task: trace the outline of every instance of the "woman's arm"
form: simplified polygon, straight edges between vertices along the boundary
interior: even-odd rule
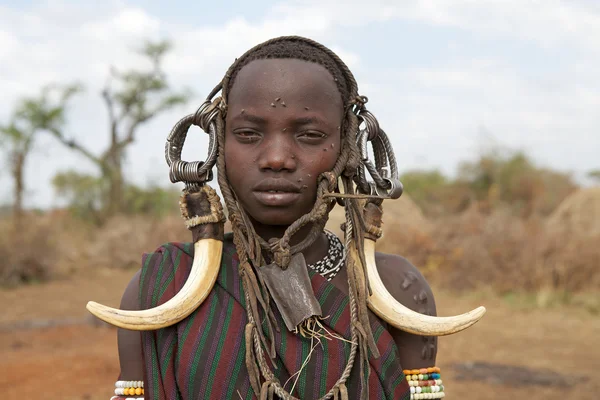
[[[417,268],[404,258],[396,255],[376,253],[376,262],[378,271],[387,289],[394,298],[407,307],[417,312],[433,316],[437,316],[434,296],[429,285]],[[421,369],[435,366],[437,351],[437,337],[427,337],[412,334],[390,327],[390,332],[398,348],[400,361],[403,369]]]

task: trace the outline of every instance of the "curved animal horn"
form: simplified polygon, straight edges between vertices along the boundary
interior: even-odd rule
[[[127,311],[109,307],[92,301],[88,302],[86,308],[94,315],[100,319],[112,325],[131,330],[153,330],[163,328],[178,323],[189,315],[201,305],[211,291],[217,279],[221,260],[223,241],[215,239],[200,239],[194,245],[194,261],[189,276],[181,290],[172,298],[159,306],[151,309],[135,311]]]
[[[190,273],[184,285],[176,295],[165,303],[151,309],[131,311],[108,307],[98,303],[90,301],[86,307],[93,315],[110,324],[121,328],[138,331],[159,329],[176,324],[188,316],[201,305],[210,293],[217,279],[221,263],[223,244],[223,226],[224,216],[220,200],[213,189],[205,185],[197,192],[183,194],[181,202],[181,210],[187,226],[192,231],[194,243],[194,258]]]
[[[375,261],[375,240],[364,238],[364,249],[367,272],[372,293],[368,300],[368,306],[377,315],[388,323],[396,328],[410,333],[427,336],[443,336],[459,332],[471,326],[481,319],[487,310],[481,306],[467,313],[450,317],[435,317],[418,313],[408,308],[396,300],[385,287],[378,273]]]

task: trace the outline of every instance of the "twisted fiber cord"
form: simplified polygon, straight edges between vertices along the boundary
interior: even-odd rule
[[[257,326],[253,315],[249,313],[248,316],[249,322],[247,326],[246,344],[247,348],[246,353],[250,358],[247,357],[247,362],[248,370],[251,371],[251,380],[255,393],[261,393],[261,400],[266,390],[269,390],[269,394],[274,392],[281,398],[285,400],[299,400],[289,393],[282,387],[278,380],[273,374],[266,361],[259,336],[256,332],[261,330]],[[336,399],[341,395],[341,400],[348,400],[347,390],[345,384],[352,371],[359,344],[357,326],[353,323],[351,326],[351,347],[348,362],[342,374],[338,380],[326,395],[322,396],[319,400]],[[357,320],[357,305],[354,293],[350,290],[349,295],[351,321]],[[260,367],[261,371],[266,380],[260,387],[260,377],[256,378],[256,362]],[[247,304],[251,301],[248,291],[245,294]],[[254,351],[249,353],[247,349],[253,345]],[[346,246],[345,251],[347,258],[349,246]],[[363,387],[369,388],[363,384]],[[364,376],[362,372],[360,376]],[[368,394],[364,398],[368,398]]]

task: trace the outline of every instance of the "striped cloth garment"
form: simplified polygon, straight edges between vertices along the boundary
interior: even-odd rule
[[[176,325],[155,331],[142,332],[143,343],[145,400],[240,399],[257,399],[256,394],[252,391],[245,362],[245,347],[244,332],[247,321],[245,298],[238,270],[239,262],[231,234],[226,234],[224,242],[222,261],[218,279],[211,293],[201,306],[188,317]],[[301,399],[316,399],[326,394],[341,376],[350,352],[350,344],[339,339],[323,340],[316,347],[311,340],[288,332],[276,307],[272,304],[273,311],[280,328],[275,334],[277,357],[272,361],[271,370],[288,391],[295,385],[293,395]],[[192,265],[194,248],[192,243],[168,243],[143,257],[139,299],[142,309],[154,307],[172,298],[184,285]],[[371,315],[372,329],[381,357],[370,360],[369,399],[410,399],[410,390],[397,356],[397,348],[391,336],[377,317]],[[313,289],[326,317],[324,324],[329,330],[350,339],[350,317],[347,296],[317,273],[309,269]],[[359,398],[360,388],[359,367],[357,362],[346,384],[350,399]],[[301,373],[290,379],[301,367],[313,347],[310,360]]]

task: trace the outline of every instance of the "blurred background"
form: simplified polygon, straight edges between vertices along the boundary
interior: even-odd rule
[[[442,368],[449,399],[503,399],[509,396],[531,399],[592,398],[600,389],[595,373],[600,369],[600,29],[600,3],[592,0],[550,1],[385,0],[248,2],[233,0],[224,5],[205,2],[118,0],[120,1],[0,1],[0,283],[0,390],[4,398],[109,399],[119,372],[115,331],[89,317],[84,306],[89,299],[116,307],[126,285],[139,266],[141,255],[165,242],[191,240],[178,214],[179,185],[170,184],[163,143],[174,123],[197,108],[236,57],[255,44],[275,36],[297,34],[313,38],[336,51],[355,73],[360,91],[394,145],[406,192],[400,200],[384,203],[384,234],[377,249],[405,256],[422,271],[434,289],[439,315],[454,315],[484,304],[489,309],[483,320],[465,332],[439,339],[438,365]],[[199,129],[192,129],[182,157],[188,160],[205,159],[207,138]],[[336,208],[328,225],[335,231],[341,219]]]

